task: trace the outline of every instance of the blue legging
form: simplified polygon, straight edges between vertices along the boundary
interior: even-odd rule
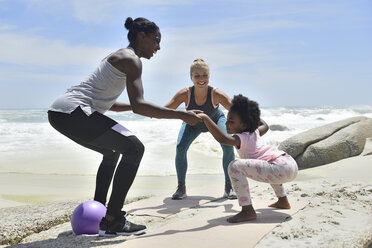
[[[175,163],[176,167],[178,182],[180,184],[185,184],[185,181],[188,163],[187,162],[187,152],[191,144],[203,131],[199,129],[189,125],[183,122],[181,128],[179,132],[177,143]],[[228,167],[229,163],[235,159],[234,150],[233,146],[221,145],[223,152],[223,157],[222,161],[225,178],[225,182],[231,182],[228,174]],[[217,123],[218,127],[226,134],[227,134],[225,123],[226,123],[226,118],[221,110]]]

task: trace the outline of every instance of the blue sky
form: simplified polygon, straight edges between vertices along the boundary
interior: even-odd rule
[[[141,16],[153,21],[160,27],[162,34],[161,49],[150,61],[143,59],[143,80],[146,99],[161,105],[166,104],[178,90],[191,84],[189,76],[189,66],[195,58],[202,58],[209,64],[211,71],[210,84],[217,87],[231,96],[241,93],[259,102],[261,106],[333,106],[372,105],[372,0],[323,0],[299,1],[285,0],[236,0],[224,1],[216,0],[138,0],[134,1],[118,0],[103,1],[99,0],[0,0],[0,108],[47,108],[55,98],[71,86],[77,84],[89,74],[106,55],[128,44],[123,23],[128,16],[135,18]],[[126,91],[118,100],[127,102]]]

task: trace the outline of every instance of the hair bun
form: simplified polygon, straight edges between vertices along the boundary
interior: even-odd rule
[[[194,62],[205,62],[202,58],[198,58],[193,61]]]
[[[126,20],[124,25],[127,30],[131,30],[133,26],[134,22],[132,18],[130,17],[129,16]]]

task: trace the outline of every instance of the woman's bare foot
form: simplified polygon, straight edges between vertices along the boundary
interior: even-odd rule
[[[279,197],[277,202],[274,203],[268,206],[270,207],[282,209],[290,209],[291,207],[286,196],[282,197]]]
[[[254,210],[252,205],[247,205],[249,206],[244,206],[242,207],[242,211],[235,215],[227,219],[227,221],[231,223],[235,223],[247,221],[253,220],[257,218],[257,216],[255,210]]]

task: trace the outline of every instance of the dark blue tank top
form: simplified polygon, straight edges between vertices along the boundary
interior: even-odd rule
[[[212,87],[208,86],[208,90],[206,102],[202,105],[197,105],[195,101],[194,86],[192,86],[191,90],[190,101],[186,109],[189,110],[201,110],[206,114],[216,123],[218,122],[219,116],[218,105],[215,109],[212,103]],[[199,122],[194,126],[193,127],[198,129],[203,132],[209,131],[203,122]]]

